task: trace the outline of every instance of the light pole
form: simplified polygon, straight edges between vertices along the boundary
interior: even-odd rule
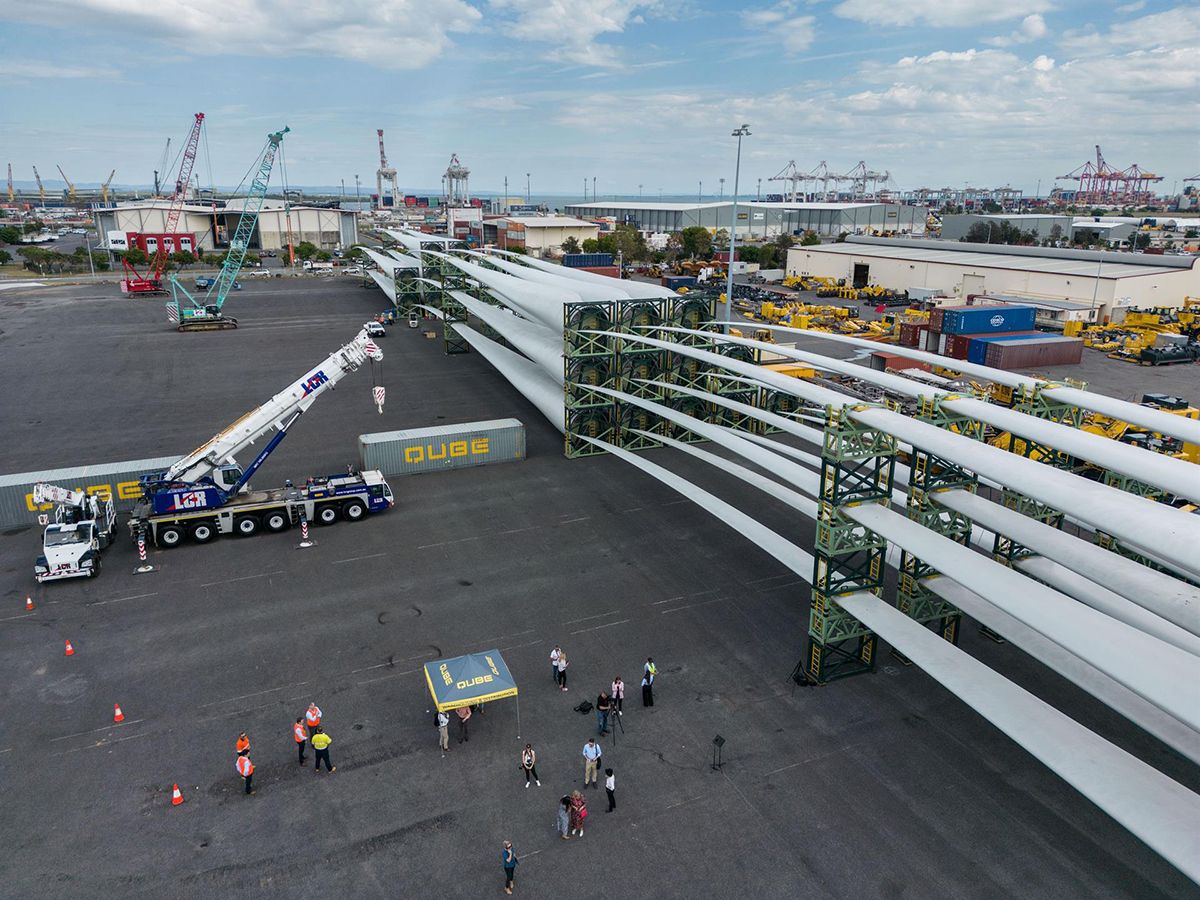
[[[583,202],[586,203],[587,201],[587,179],[585,175],[583,178],[583,185],[584,189],[583,194]]]
[[[639,184],[639,201],[642,200],[643,196],[643,184]]]
[[[704,202],[702,201],[703,191],[703,185],[702,180],[699,181],[698,198],[698,204]]]
[[[96,275],[90,245],[90,232],[85,235],[85,241],[87,245],[88,260],[93,280],[96,280]]]
[[[757,187],[756,200],[761,201],[761,185],[762,179],[761,177],[757,179]]]
[[[592,195],[593,203],[595,203],[597,199],[597,191],[596,187],[597,177],[593,175],[593,191]]]
[[[504,191],[503,210],[505,215],[507,215],[509,210],[508,195],[508,179],[506,175],[504,178]]]
[[[530,179],[532,174],[527,173],[527,205],[531,205],[531,189],[530,187],[531,183]],[[586,178],[585,183],[586,185]]]
[[[727,283],[725,317],[726,326],[729,326],[733,296],[733,264],[735,256],[738,190],[740,173],[740,154],[742,138],[751,134],[746,123],[731,133],[737,138],[737,152],[735,168],[735,180],[732,218],[730,234],[729,255],[727,267]]]
[[[723,177],[719,179],[720,186],[719,191],[719,198],[723,203],[723,187],[726,179]]]

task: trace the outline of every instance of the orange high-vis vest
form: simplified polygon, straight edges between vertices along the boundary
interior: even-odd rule
[[[247,778],[253,774],[254,770],[253,764],[248,756],[238,757],[236,765],[237,770],[242,777]]]
[[[239,737],[236,743],[236,749],[238,753],[242,753],[244,751],[249,749],[250,743],[248,739]]]
[[[311,705],[306,712],[306,721],[309,726],[314,728],[320,725],[321,719],[321,710],[316,705]]]
[[[307,734],[304,725],[301,723],[295,723],[294,728],[295,741],[298,743],[303,743],[307,738]]]

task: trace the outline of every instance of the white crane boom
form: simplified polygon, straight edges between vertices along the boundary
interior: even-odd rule
[[[85,493],[42,482],[38,482],[34,487],[33,496],[33,502],[38,505],[49,503],[82,510],[86,510],[88,506],[89,495]]]
[[[209,474],[220,465],[235,462],[234,456],[273,429],[282,432],[322,394],[331,389],[346,375],[356,370],[368,360],[382,361],[383,354],[363,328],[352,341],[334,352],[296,381],[262,405],[246,414],[192,452],[174,463],[165,474],[164,481],[194,482]]]

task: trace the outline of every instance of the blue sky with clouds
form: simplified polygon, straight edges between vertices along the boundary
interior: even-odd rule
[[[1080,165],[1100,143],[1109,162],[1121,168],[1135,162],[1171,182],[1200,174],[1200,3],[1195,0],[792,0],[745,4],[697,0],[273,0],[0,0],[0,130],[4,158],[20,181],[31,177],[33,164],[48,179],[58,163],[77,183],[98,182],[116,167],[116,183],[148,183],[168,135],[180,143],[196,110],[206,112],[213,182],[236,185],[271,130],[287,125],[288,180],[301,185],[373,180],[378,161],[375,128],[385,128],[389,157],[405,190],[436,188],[452,151],[471,169],[473,190],[498,190],[531,172],[534,192],[580,193],[585,175],[605,194],[688,194],[733,178],[733,127],[747,121],[754,135],[744,144],[743,187],[774,175],[791,160],[807,171],[823,160],[843,172],[859,162],[891,171],[899,188],[1011,184],[1029,191]]]

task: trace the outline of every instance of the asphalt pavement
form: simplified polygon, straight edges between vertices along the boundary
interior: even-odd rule
[[[1001,898],[1200,898],[1197,886],[928,677],[881,651],[878,673],[806,690],[787,678],[806,648],[809,587],[706,513],[614,457],[566,460],[560,435],[477,354],[444,356],[440,338],[398,327],[383,339],[384,364],[351,375],[307,412],[253,482],[263,487],[345,468],[362,433],[515,416],[529,429],[526,461],[391,480],[397,506],[361,522],[314,530],[318,546],[298,551],[294,532],[150,552],[157,572],[135,576],[136,549],[124,540],[108,552],[100,578],[36,586],[31,574],[40,536],[30,529],[0,539],[0,654],[6,675],[0,694],[0,768],[6,813],[0,820],[2,895],[24,898],[426,897],[471,899],[502,892],[501,842],[512,839],[519,856],[518,896],[990,899]],[[179,334],[169,329],[160,299],[128,298],[114,285],[13,289],[0,294],[0,348],[6,380],[0,472],[184,454],[309,369],[383,306],[383,295],[350,279],[248,279],[226,308],[242,325],[234,332]],[[988,641],[966,622],[962,648],[1193,790],[1200,789],[1196,768],[1012,646]],[[442,756],[421,666],[430,660],[499,648],[520,687],[519,701],[497,701],[471,720],[470,740]],[[622,733],[603,737],[603,763],[616,769],[618,810],[606,815],[603,790],[590,790],[586,836],[563,842],[554,831],[558,798],[583,784],[582,748],[597,720],[571,711],[618,676],[629,684]],[[786,508],[672,450],[646,456],[711,489],[802,546],[812,546],[812,525]],[[323,708],[336,774],[298,767],[291,726],[311,699]],[[257,794],[247,798],[234,766],[237,733],[249,733]],[[552,686],[547,661],[555,644],[568,651],[570,693]],[[642,708],[638,686],[647,655],[660,666],[653,709]],[[542,786],[525,789],[518,755],[527,741],[536,747]],[[382,416],[370,399],[373,380],[389,389]],[[724,736],[723,769],[711,769],[712,739]],[[170,803],[177,782],[187,802]]]

